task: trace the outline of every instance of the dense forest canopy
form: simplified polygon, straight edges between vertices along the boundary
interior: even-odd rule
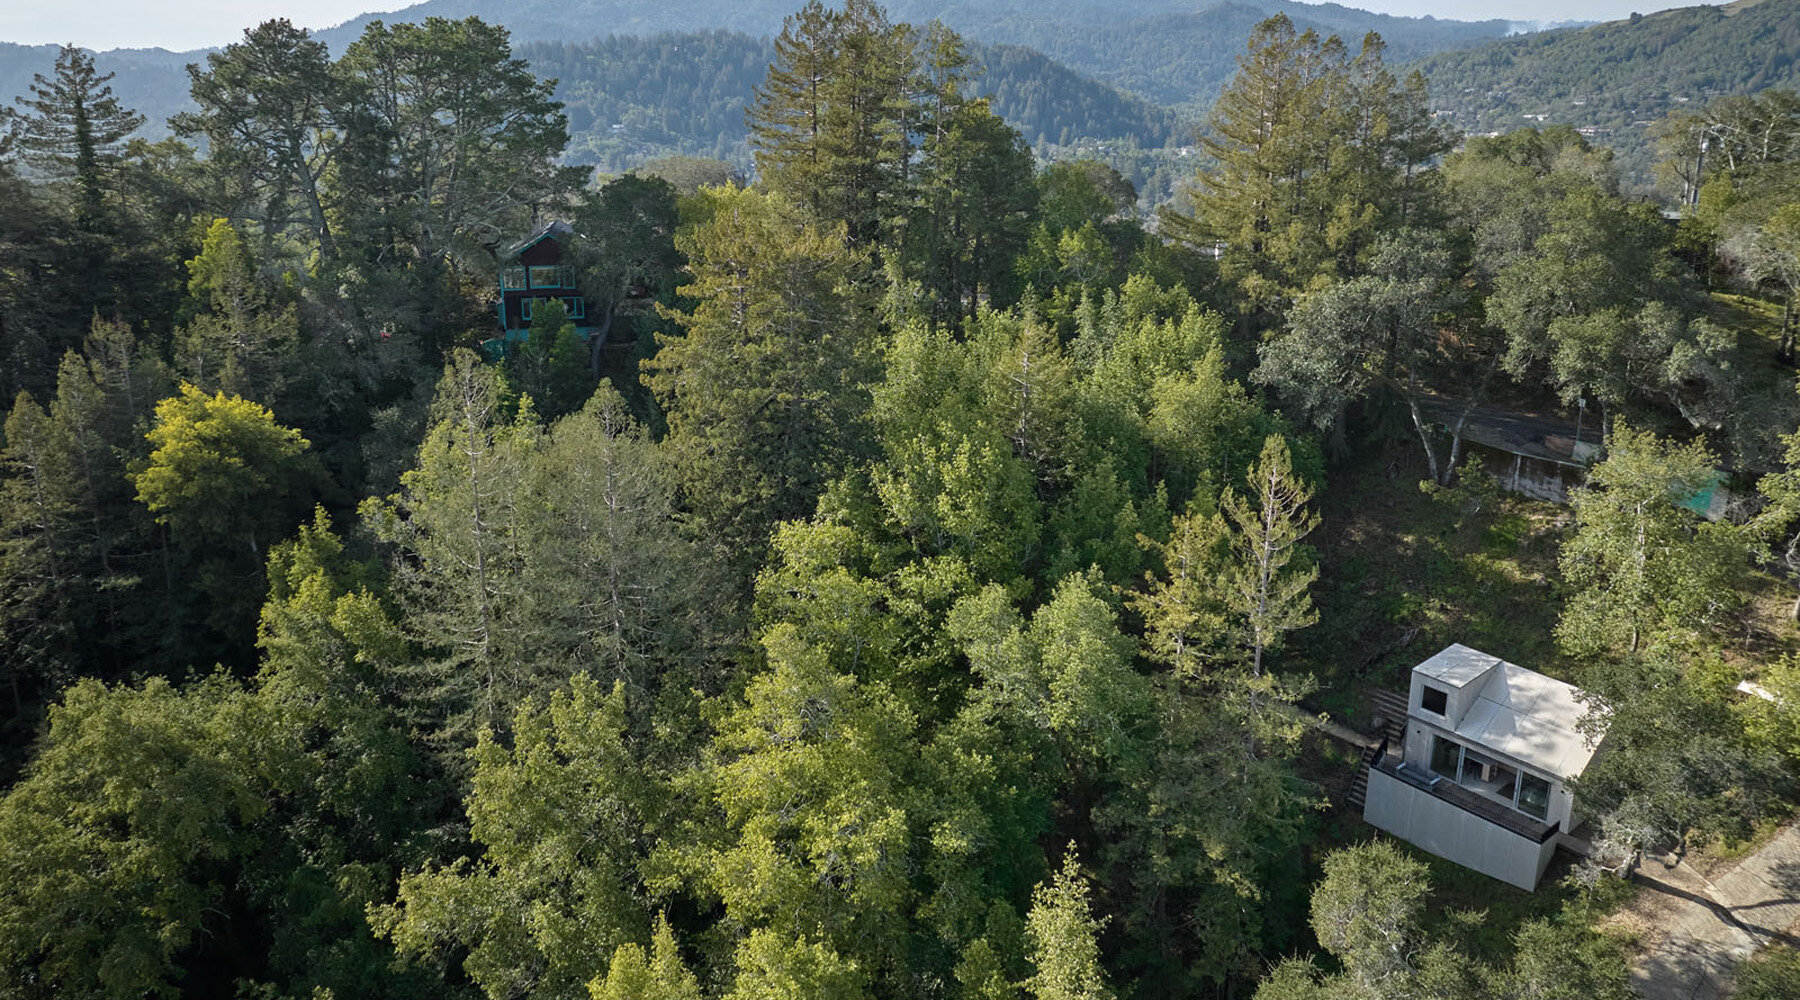
[[[1463,142],[1431,113],[1430,80],[1391,69],[1379,34],[1343,41],[1278,14],[1258,22],[1212,115],[1186,205],[1143,220],[1131,179],[1091,158],[1047,163],[982,88],[982,51],[939,23],[910,25],[868,0],[789,13],[773,43],[742,112],[756,183],[693,155],[612,177],[565,166],[571,115],[609,116],[610,90],[566,106],[495,27],[476,18],[369,23],[341,52],[281,20],[189,67],[191,106],[160,141],[85,52],[63,48],[8,109],[0,165],[0,705],[0,997],[972,998],[1623,998],[1629,944],[1600,926],[1631,857],[1748,836],[1793,806],[1800,682],[1794,628],[1763,609],[1800,566],[1800,411],[1792,367],[1800,266],[1800,99],[1779,90],[1667,121],[1667,166],[1694,206],[1678,225],[1623,195],[1611,155],[1571,128],[1527,128]],[[1344,527],[1397,506],[1442,512],[1443,528],[1397,532],[1441,544],[1473,535],[1486,579],[1466,600],[1498,602],[1528,515],[1547,523],[1529,610],[1543,667],[1581,683],[1614,736],[1579,788],[1599,848],[1552,901],[1516,914],[1432,916],[1446,874],[1357,824],[1321,714],[1391,682],[1443,595],[1408,591],[1448,555],[1369,581],[1387,537]],[[1593,412],[1608,446],[1566,511],[1501,498],[1462,431],[1475,405]],[[581,295],[537,299],[523,337],[501,336],[502,256],[553,219],[569,224],[560,268]],[[1685,502],[1727,483],[1741,502],[1707,522]],[[1773,697],[1745,704],[1732,688],[1752,673]],[[1782,989],[1779,957],[1754,974]],[[578,61],[594,48],[527,50]]]

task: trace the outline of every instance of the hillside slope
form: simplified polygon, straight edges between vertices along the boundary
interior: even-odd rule
[[[1800,0],[1742,0],[1728,5],[1680,8],[1584,28],[1515,37],[1464,51],[1439,53],[1416,63],[1431,80],[1435,105],[1454,113],[1456,125],[1472,133],[1502,131],[1538,122],[1571,124],[1619,152],[1621,164],[1631,175],[1646,176],[1653,155],[1650,127],[1673,110],[1699,106],[1719,96],[1800,86]]]
[[[121,49],[95,54],[95,63],[99,72],[116,74],[110,85],[123,102],[147,116],[146,137],[157,138],[169,134],[165,124],[167,117],[190,106],[185,64],[204,59],[204,52],[172,52],[162,49]],[[55,45],[29,46],[0,42],[0,104],[10,105],[13,98],[27,95],[35,74],[51,75],[59,47]]]
[[[555,77],[570,120],[570,158],[616,172],[652,157],[674,153],[712,156],[748,165],[744,110],[775,54],[769,39],[724,31],[662,33],[645,38],[617,36],[581,44],[526,43],[517,48],[540,75]],[[971,82],[970,92],[993,97],[994,108],[1037,147],[1067,146],[1081,139],[1108,140],[1146,148],[1164,147],[1178,132],[1172,113],[1081,75],[1035,51],[1019,47],[972,44],[969,51],[975,65],[984,69]]]
[[[1390,59],[1408,59],[1504,37],[1509,27],[1504,20],[1469,22],[1377,14],[1335,4],[1311,4],[1279,0],[1222,0],[1198,7],[1190,0],[1124,0],[1106,4],[1091,0],[1048,0],[1033,5],[1006,0],[895,0],[885,5],[892,19],[920,24],[936,18],[968,37],[992,44],[1015,44],[1034,48],[1080,72],[1162,104],[1197,108],[1209,105],[1231,73],[1253,25],[1274,13],[1283,11],[1301,27],[1343,36],[1354,46],[1367,31],[1379,31],[1389,45]],[[318,35],[337,49],[354,39],[371,19],[411,20],[429,16],[461,17],[474,15],[509,26],[517,42],[582,40],[610,35],[639,35],[704,27],[772,36],[798,5],[796,0],[752,0],[725,6],[713,0],[671,0],[657,5],[621,0],[428,0],[390,15],[364,15]]]
[[[539,75],[558,79],[557,97],[564,101],[570,121],[570,159],[616,173],[654,157],[678,153],[718,157],[748,166],[744,110],[774,57],[769,38],[716,30],[639,36],[615,36],[583,43],[528,42],[515,47]],[[990,46],[974,43],[969,54],[983,71],[972,80],[971,92],[992,96],[995,109],[1044,152],[1085,139],[1145,148],[1163,147],[1179,134],[1173,113],[1085,76],[1033,50],[1011,45]],[[111,86],[123,102],[147,115],[146,137],[167,136],[166,118],[189,107],[187,63],[204,63],[205,51],[123,50],[96,54],[99,71],[118,73]],[[0,45],[0,100],[26,93],[34,73],[49,73],[57,47]]]

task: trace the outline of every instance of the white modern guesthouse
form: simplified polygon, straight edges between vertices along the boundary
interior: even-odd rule
[[[1453,644],[1412,669],[1402,753],[1379,754],[1370,769],[1363,816],[1367,822],[1437,855],[1525,889],[1534,889],[1561,838],[1578,823],[1566,783],[1586,770],[1597,749],[1577,727],[1588,711],[1575,687],[1460,644]]]

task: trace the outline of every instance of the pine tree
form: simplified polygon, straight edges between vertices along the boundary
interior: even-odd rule
[[[822,223],[842,222],[853,245],[865,248],[882,240],[887,224],[907,197],[907,167],[910,157],[908,89],[914,74],[914,34],[908,25],[892,23],[874,0],[847,0],[843,10],[832,10],[815,0],[787,19],[776,41],[776,60],[747,113],[758,170],[768,189],[788,196]]]
[[[638,944],[630,943],[619,946],[604,978],[595,978],[588,987],[591,1000],[701,1000],[702,994],[697,979],[681,960],[674,935],[665,915],[658,915],[649,955]]]
[[[1259,460],[1247,478],[1253,501],[1227,490],[1221,505],[1236,530],[1232,542],[1235,558],[1227,599],[1242,622],[1243,644],[1250,652],[1252,678],[1261,678],[1265,653],[1280,646],[1286,632],[1312,625],[1318,619],[1307,590],[1318,577],[1317,566],[1288,568],[1302,552],[1298,543],[1320,524],[1318,515],[1305,510],[1313,492],[1294,475],[1289,447],[1279,433],[1267,437]]]
[[[1159,558],[1167,577],[1146,573],[1146,591],[1132,596],[1131,607],[1144,617],[1147,642],[1156,658],[1169,664],[1177,675],[1192,681],[1217,662],[1222,641],[1230,632],[1230,609],[1220,583],[1228,548],[1229,530],[1221,514],[1191,507],[1187,514],[1175,518],[1170,538],[1166,543],[1139,534],[1139,544]]]
[[[559,665],[534,663],[522,654],[538,641],[527,628],[530,596],[523,575],[523,559],[536,527],[522,501],[528,456],[539,447],[539,430],[529,410],[516,416],[507,413],[504,382],[496,369],[482,364],[472,352],[458,349],[447,362],[431,407],[431,425],[418,452],[418,467],[402,476],[403,492],[393,497],[365,501],[361,512],[378,536],[398,548],[395,586],[407,610],[410,635],[428,651],[410,685],[424,725],[446,742],[454,760],[479,729],[503,727],[515,703],[544,686],[544,673],[565,677]]]
[[[60,49],[51,78],[35,73],[30,96],[15,99],[25,113],[18,115],[18,145],[25,162],[59,180],[73,178],[77,187],[77,226],[86,232],[101,225],[110,172],[116,168],[124,141],[145,123],[142,115],[121,106],[108,83],[115,74],[97,74],[92,57],[72,44]]]
[[[1322,39],[1312,31],[1298,32],[1287,16],[1278,14],[1255,27],[1237,73],[1214,106],[1203,144],[1218,165],[1200,176],[1193,217],[1165,215],[1170,233],[1183,241],[1221,249],[1220,274],[1237,289],[1248,317],[1261,326],[1283,313],[1293,297],[1321,279],[1355,274],[1361,257],[1380,228],[1417,214],[1420,167],[1451,147],[1451,137],[1430,119],[1421,78],[1399,83],[1382,66],[1383,41],[1371,32],[1354,58],[1336,36]]]
[[[647,383],[668,415],[668,444],[679,454],[685,500],[718,539],[745,555],[763,546],[775,521],[811,514],[820,491],[851,456],[866,451],[863,425],[873,344],[869,310],[854,280],[867,267],[867,254],[846,244],[843,225],[808,223],[786,198],[749,191],[706,191],[710,218],[679,239],[694,280],[680,289],[692,311],[664,310],[684,328],[683,336],[659,336],[660,352],[645,364]]]
[[[295,225],[304,227],[327,261],[335,255],[335,240],[323,190],[326,176],[342,143],[337,131],[347,118],[328,48],[285,19],[273,19],[245,31],[243,40],[208,54],[204,71],[196,64],[189,64],[190,92],[200,110],[176,115],[170,122],[179,135],[206,137],[209,159],[269,238]]]

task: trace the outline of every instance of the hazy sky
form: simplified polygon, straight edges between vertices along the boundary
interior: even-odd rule
[[[0,0],[0,41],[29,44],[73,42],[87,48],[99,50],[122,47],[156,47],[185,50],[226,44],[240,38],[243,29],[274,17],[287,17],[300,26],[315,29],[333,26],[366,11],[400,9],[416,0],[262,0],[84,0],[80,2],[45,2],[41,0]]]
[[[225,44],[238,38],[243,28],[272,17],[287,16],[301,26],[316,29],[334,25],[371,9],[395,10],[414,0],[210,0],[86,0],[80,3],[37,0],[0,0],[0,41],[34,44],[73,41],[87,48],[160,47],[181,50]],[[1346,5],[1396,14],[1478,20],[1499,17],[1521,20],[1607,20],[1625,17],[1634,10],[1649,11],[1694,0],[1666,0],[1648,5],[1627,0],[1468,0],[1338,0]],[[1196,0],[1196,8],[1208,0]]]

